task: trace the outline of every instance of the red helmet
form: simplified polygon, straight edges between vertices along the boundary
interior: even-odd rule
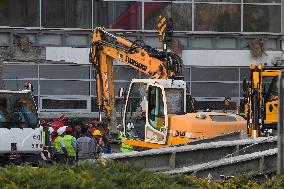
[[[96,130],[98,130],[96,128],[92,128],[90,132],[91,133],[92,133]]]
[[[73,129],[71,127],[67,127],[65,131],[65,132],[70,133],[72,133]]]

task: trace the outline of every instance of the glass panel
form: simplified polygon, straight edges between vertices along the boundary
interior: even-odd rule
[[[0,99],[0,127],[9,128],[13,128],[17,127],[22,128],[33,128],[38,127],[38,122],[37,111],[33,100],[31,95],[27,94],[19,93],[20,94],[12,93],[2,93]]]
[[[0,25],[3,26],[9,26],[10,22],[9,24],[9,0],[1,0],[0,3]]]
[[[24,64],[26,65],[4,65],[3,75],[3,79],[14,79],[33,78],[37,78],[38,76],[38,70],[37,65],[30,65]]]
[[[59,79],[89,79],[90,75],[89,68],[91,67],[87,66],[69,65],[41,65],[40,68],[40,78]]]
[[[250,75],[251,73],[249,68],[241,68],[240,71],[240,80],[243,81],[243,79],[246,79],[244,78],[249,79],[250,77]]]
[[[189,81],[190,79],[190,68],[183,68],[183,73],[184,79],[185,81]]]
[[[132,2],[124,1],[113,1],[115,2],[107,1],[94,1],[94,23],[95,27],[98,26],[102,26],[111,29],[120,29],[137,30],[141,29],[141,15],[142,17],[141,8],[141,2],[131,1]]]
[[[99,112],[99,106],[98,108],[97,98],[91,98],[91,112]]]
[[[147,2],[146,3],[145,1],[144,10],[144,15],[145,29],[152,30],[156,30],[157,28],[157,20],[160,15],[167,17],[171,17],[171,7],[170,3]],[[173,12],[174,30],[179,31],[191,31],[191,22],[192,12],[191,14],[192,7],[190,3],[173,3]]]
[[[204,110],[208,109],[213,110],[224,110],[225,106],[224,105],[224,101],[197,101],[195,104],[195,108],[198,110]],[[227,106],[227,110],[236,110],[236,102],[230,101],[229,106]]]
[[[126,135],[128,138],[132,138],[145,139],[145,134],[146,114],[145,116],[146,110],[146,98],[147,86],[146,84],[134,83],[131,88],[127,105],[125,117],[125,122],[127,126],[126,129]]]
[[[91,95],[93,95],[97,96],[97,92],[96,83],[97,82],[93,81],[91,83]]]
[[[48,27],[50,28],[57,27],[61,28],[68,27],[74,28],[72,27],[87,28],[91,28],[92,4],[92,0],[42,0],[42,23],[43,27]]]
[[[196,4],[195,7],[195,24],[194,29],[198,31],[208,31],[229,32],[239,32],[241,29],[241,6],[237,4]]]
[[[157,87],[149,87],[148,92],[148,115],[148,119],[151,126],[155,129],[160,130],[165,124],[164,104],[163,98],[162,89],[161,89]]]
[[[26,80],[4,80],[4,88],[8,90],[12,90],[16,91],[19,90],[23,90],[24,88],[24,81]],[[38,81],[36,80],[31,80],[29,81],[32,85],[34,90],[33,94],[38,94]]]
[[[39,26],[39,1],[37,0],[1,0],[0,3],[0,25],[5,26],[30,27],[34,27]]]
[[[165,88],[166,100],[167,104],[170,104],[170,106],[167,106],[167,110],[168,114],[183,114],[184,112],[184,90],[182,89],[175,89]]]
[[[115,82],[115,87],[114,85],[115,89],[115,96],[119,96],[119,92],[120,88],[123,88],[124,92],[128,93],[126,92],[128,92],[128,88],[130,83],[128,82]]]
[[[241,3],[241,0],[220,0],[222,1],[218,0],[196,0],[193,2],[228,2],[237,3]]]
[[[278,33],[281,32],[281,6],[275,5],[277,6],[253,5],[244,5],[244,31],[247,32],[274,32]]]
[[[115,66],[114,69],[114,76],[115,80],[124,80],[129,81],[135,78],[139,78],[139,72],[136,70],[130,67],[122,66]]]
[[[63,100],[47,99],[43,99],[42,102],[42,108],[45,109],[87,109],[87,100]]]
[[[192,81],[238,81],[239,79],[239,72],[238,68],[205,68],[207,67],[202,68],[198,68],[192,67]]]
[[[239,85],[236,83],[201,83],[193,82],[191,88],[192,86],[192,96],[195,97],[238,97],[239,95]]]
[[[43,95],[89,95],[89,82],[81,81],[40,81],[40,94]]]

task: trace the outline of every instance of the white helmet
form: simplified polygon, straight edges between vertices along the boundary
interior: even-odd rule
[[[58,135],[62,135],[65,131],[67,127],[68,126],[64,126],[60,127],[57,131]]]

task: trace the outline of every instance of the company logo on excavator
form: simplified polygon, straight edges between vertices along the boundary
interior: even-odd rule
[[[144,70],[142,71],[146,71],[147,70],[147,66],[140,63],[135,60],[130,58],[131,57],[126,56],[126,62],[138,68]]]

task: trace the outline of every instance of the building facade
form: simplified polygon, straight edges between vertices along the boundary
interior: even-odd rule
[[[181,55],[184,63],[184,75],[189,94],[196,98],[198,109],[208,108],[221,110],[224,97],[232,97],[232,109],[239,103],[242,96],[242,80],[249,75],[249,65],[263,63],[271,64],[278,60],[283,60],[284,0],[176,0],[172,1],[152,0],[121,0],[117,1],[101,0],[1,0],[0,5],[0,53],[4,62],[3,73],[4,88],[16,90],[21,89],[24,80],[29,80],[34,86],[35,90],[34,94],[37,100],[40,112],[44,115],[61,112],[77,113],[92,116],[97,111],[96,100],[95,81],[93,77],[93,69],[88,60],[91,34],[92,29],[98,26],[104,27],[111,32],[131,40],[143,40],[146,44],[156,48],[161,49],[156,30],[156,21],[159,15],[172,17],[174,21],[174,38],[172,46],[172,50]],[[142,77],[138,72],[115,61],[115,83],[116,95],[120,87],[126,88],[132,78],[138,78]],[[255,57],[253,46],[255,41],[258,46],[264,47],[262,53]],[[121,111],[123,99],[117,98],[117,112]]]

